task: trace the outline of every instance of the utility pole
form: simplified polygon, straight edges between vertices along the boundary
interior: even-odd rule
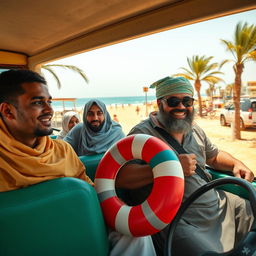
[[[145,92],[145,101],[146,113],[145,114],[147,118],[148,115],[148,110],[147,97],[148,87],[143,87],[143,92]]]

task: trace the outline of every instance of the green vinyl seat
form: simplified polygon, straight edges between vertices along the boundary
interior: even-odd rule
[[[242,187],[235,184],[225,184],[227,185],[219,186],[218,188],[234,194],[246,199],[249,199],[248,192],[245,188]],[[207,169],[212,176],[212,178],[213,180],[221,178],[224,178],[229,176],[233,176],[232,172],[228,171],[223,171],[215,170],[212,168],[207,167]],[[256,190],[256,183],[255,179],[252,183],[252,184]]]
[[[94,181],[95,175],[97,168],[98,165],[100,161],[104,154],[105,153],[101,153],[101,154],[90,155],[80,156],[79,157],[82,162],[86,168],[86,172],[87,176],[89,176],[92,181]]]
[[[93,187],[81,180],[74,178],[58,178],[17,190],[0,193],[0,255],[5,256],[81,256],[89,255],[100,256],[107,256],[109,249],[106,228],[96,193]]]

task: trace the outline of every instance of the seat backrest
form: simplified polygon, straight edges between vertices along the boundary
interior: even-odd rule
[[[93,187],[81,180],[73,178],[59,178],[28,187],[12,191],[0,193],[0,255],[7,256],[18,256],[22,255],[27,256],[83,256],[87,255],[102,256],[108,255],[108,242],[105,224],[103,218],[97,196]]]
[[[104,154],[102,152],[101,154],[89,155],[85,156],[81,156],[79,157],[83,164],[85,165],[86,169],[86,173],[90,178],[93,182],[94,181],[96,170],[99,163]]]

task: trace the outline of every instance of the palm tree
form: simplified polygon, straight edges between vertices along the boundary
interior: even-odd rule
[[[235,78],[233,92],[233,100],[235,108],[235,113],[233,131],[233,139],[241,139],[240,126],[240,107],[241,85],[241,76],[243,72],[244,68],[244,63],[250,60],[253,60],[253,56],[256,57],[254,52],[256,47],[256,25],[250,25],[250,26],[246,23],[242,24],[240,21],[236,26],[234,37],[233,41],[230,41],[221,39],[221,42],[226,46],[226,50],[230,52],[233,55],[234,59],[230,61],[235,62],[233,69],[235,73]]]
[[[216,87],[214,86],[217,84],[213,83],[209,83],[209,86],[206,90],[206,94],[211,100],[211,106],[213,106],[213,95],[214,95],[216,91]]]
[[[53,74],[52,75],[55,79],[57,83],[58,88],[60,89],[61,87],[61,83],[59,78],[56,73],[54,69],[54,67],[66,69],[70,70],[80,75],[87,84],[89,81],[83,70],[73,65],[69,65],[53,64],[46,64],[48,65],[43,65],[42,64],[41,69],[47,70],[49,73]]]
[[[216,76],[217,75],[224,74],[216,69],[220,66],[218,63],[210,63],[211,59],[212,61],[213,56],[207,57],[203,55],[203,56],[194,55],[191,59],[187,57],[187,61],[190,69],[189,69],[182,67],[181,68],[186,72],[182,73],[178,73],[173,75],[174,76],[181,76],[194,81],[194,86],[198,96],[199,110],[199,114],[202,118],[202,103],[200,91],[201,89],[201,82],[204,81],[208,83],[209,84],[215,84],[221,81],[223,81],[221,78]]]
[[[225,91],[225,96],[227,97],[231,97],[232,96],[234,84],[228,84],[227,86],[226,84]]]
[[[256,61],[256,49],[255,49],[248,54],[249,59],[250,59],[254,61]]]

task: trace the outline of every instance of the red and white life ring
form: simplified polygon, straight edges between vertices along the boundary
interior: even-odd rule
[[[182,167],[176,155],[170,147],[161,140],[152,136],[141,134],[129,136],[119,141],[115,144],[105,153],[98,166],[95,178],[95,187],[98,195],[105,220],[107,225],[121,233],[126,235],[139,236],[151,235],[161,230],[170,223],[176,214],[181,204],[184,190],[184,179]],[[115,190],[115,178],[121,166],[128,161],[133,159],[141,159],[147,162],[152,168],[154,180],[152,190],[149,196],[142,204],[135,206],[129,206],[123,203],[117,196]]]

